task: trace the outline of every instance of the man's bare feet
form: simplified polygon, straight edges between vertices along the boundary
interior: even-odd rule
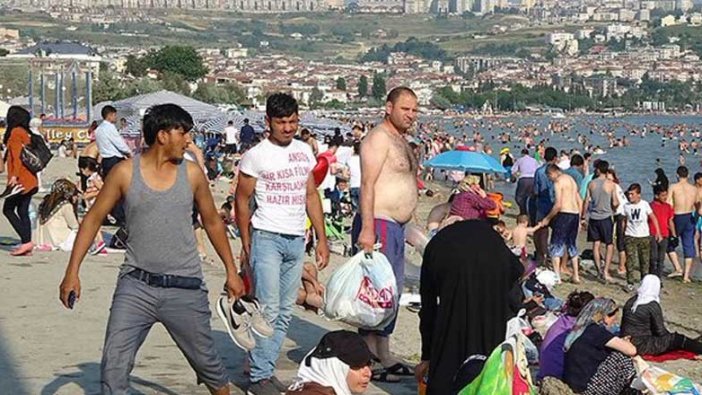
[[[683,276],[683,272],[681,271],[676,271],[667,275],[668,278],[674,278]]]
[[[306,304],[313,307],[318,308],[322,308],[323,304],[323,297],[317,294],[308,293],[305,300]]]

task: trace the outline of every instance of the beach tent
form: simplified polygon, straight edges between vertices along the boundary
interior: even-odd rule
[[[105,105],[111,105],[117,109],[119,118],[126,118],[129,132],[138,134],[140,127],[140,121],[146,109],[154,105],[170,103],[178,105],[190,113],[197,129],[205,128],[211,132],[221,132],[226,125],[225,114],[217,107],[177,93],[165,90],[152,93],[140,95],[113,102],[102,102],[97,104],[94,108],[93,114],[96,119],[101,120],[100,112]]]

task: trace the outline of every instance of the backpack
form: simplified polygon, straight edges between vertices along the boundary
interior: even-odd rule
[[[24,145],[20,154],[20,158],[24,166],[33,173],[36,174],[45,168],[53,156],[43,137],[39,135],[30,132],[29,134],[31,140],[29,145]]]

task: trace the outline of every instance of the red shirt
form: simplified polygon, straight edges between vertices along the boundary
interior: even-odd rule
[[[659,224],[660,229],[662,237],[670,237],[669,220],[674,217],[674,212],[673,207],[669,204],[655,200],[650,203],[650,206]],[[650,234],[655,237],[655,227],[651,220],[648,220],[649,224]]]

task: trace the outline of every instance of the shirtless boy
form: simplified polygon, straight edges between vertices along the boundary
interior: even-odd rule
[[[564,174],[556,164],[549,164],[546,170],[549,179],[554,183],[555,203],[548,215],[541,221],[540,226],[546,226],[551,222],[552,231],[549,252],[551,256],[554,270],[560,281],[561,269],[561,262],[566,265],[568,256],[570,256],[573,264],[573,271],[571,281],[576,284],[580,284],[578,261],[577,236],[579,225],[579,214],[582,209],[582,201],[579,193],[579,189],[573,178]]]
[[[515,254],[523,257],[527,255],[527,251],[526,249],[528,236],[532,236],[540,228],[539,226],[531,227],[528,226],[529,218],[526,214],[517,215],[515,228],[511,230],[512,250]]]
[[[674,220],[675,227],[682,246],[684,258],[684,266],[683,283],[691,283],[690,274],[693,260],[696,255],[694,239],[695,227],[694,219],[692,214],[695,209],[697,201],[697,188],[688,182],[689,170],[684,166],[680,166],[677,170],[678,182],[670,186],[669,195],[669,202],[673,207],[675,213]]]

